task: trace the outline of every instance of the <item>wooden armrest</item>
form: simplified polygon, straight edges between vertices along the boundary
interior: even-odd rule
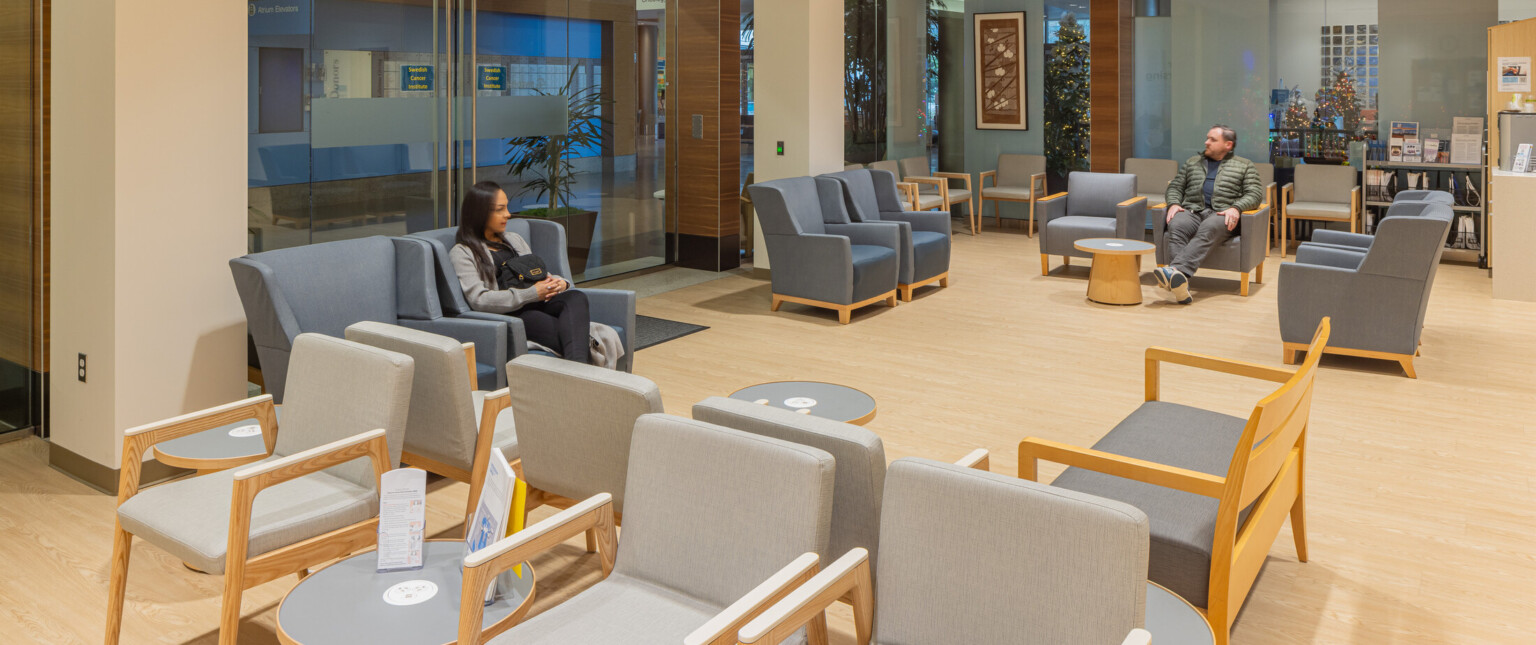
[[[118,496],[119,505],[136,494],[139,487],[144,452],[156,444],[197,433],[245,419],[256,418],[262,430],[266,453],[270,455],[276,440],[276,423],[275,410],[270,393],[197,411],[124,430],[124,436]]]
[[[750,645],[761,641],[769,645],[781,642],[814,618],[824,617],[824,610],[845,595],[849,595],[853,601],[856,643],[862,645],[869,643],[872,620],[872,589],[867,549],[854,548],[802,585],[791,592],[787,597],[741,628],[738,637],[740,643]]]
[[[383,468],[380,472],[390,468],[385,430],[381,428],[362,433],[278,459],[249,466],[236,471],[233,475],[237,492],[242,483],[259,490],[363,457],[373,457]]]
[[[1117,204],[1117,207],[1124,206],[1129,206],[1133,204],[1139,200],[1145,201],[1147,199],[1143,196],[1136,196]]]
[[[1036,173],[1031,175],[1030,180],[1031,189],[1033,190],[1034,184],[1039,183],[1043,190],[1047,183],[1047,177],[1046,173]]]
[[[1225,490],[1225,478],[1195,471],[1033,437],[1029,437],[1019,443],[1019,478],[1037,482],[1037,461],[1041,459],[1190,493],[1219,499]]]
[[[996,185],[996,180],[997,170],[988,170],[979,174],[978,181],[984,185],[986,178],[992,178],[994,186]]]
[[[907,183],[932,185],[936,187],[942,187],[946,184],[944,181],[936,177],[905,177],[901,180]]]
[[[568,539],[592,529],[599,530],[599,552],[603,578],[612,572],[616,535],[611,494],[599,493],[568,508],[547,519],[470,554],[464,558],[458,641],[461,645],[474,645],[480,642],[484,610],[483,600],[489,585],[496,575]]]
[[[961,459],[956,461],[955,464],[963,467],[976,469],[988,472],[990,464],[990,452],[986,449],[976,449],[971,452]]]
[[[1150,645],[1151,641],[1151,634],[1146,630],[1137,628],[1130,631],[1122,643],[1122,645]]]
[[[476,367],[475,352],[475,347],[473,342],[464,342],[462,345],[466,359],[468,371],[470,388],[471,391],[478,389],[478,375]]]
[[[934,172],[932,176],[944,179],[954,179],[963,180],[966,189],[969,190],[971,186],[971,175],[968,173],[944,172]]]
[[[1281,197],[1280,202],[1283,204],[1288,204],[1294,201],[1294,183],[1288,183],[1280,187],[1280,191]]]
[[[1205,370],[1280,383],[1288,382],[1294,375],[1294,369],[1270,366],[1184,351],[1158,347],[1150,347],[1145,352],[1145,393],[1147,401],[1159,401],[1160,363],[1167,362]]]
[[[1036,202],[1044,202],[1067,196],[1069,194],[1064,191],[1055,194],[1049,195],[1045,197],[1038,198]]]
[[[734,645],[737,641],[737,633],[744,625],[784,599],[789,594],[809,581],[818,571],[819,555],[806,552],[784,567],[683,639],[684,645]],[[825,625],[820,628],[825,632]]]

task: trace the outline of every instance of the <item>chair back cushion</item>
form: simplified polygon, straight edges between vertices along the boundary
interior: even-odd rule
[[[867,165],[870,170],[883,170],[889,172],[896,177],[898,181],[907,176],[904,173],[899,161],[893,160],[875,161]]]
[[[834,458],[822,450],[671,415],[647,414],[635,423],[627,488],[629,497],[614,573],[644,580],[682,593],[716,607],[726,607],[803,553],[817,551],[827,539],[834,481]]]
[[[1266,186],[1274,182],[1274,164],[1266,162],[1254,162],[1254,166],[1259,175],[1261,185]]]
[[[1067,216],[1086,216],[1115,218],[1118,204],[1136,196],[1136,175],[1115,173],[1071,172],[1068,177]]]
[[[854,222],[879,221],[881,208],[871,170],[859,169],[821,175],[818,180],[824,179],[834,181],[840,185],[841,196],[850,220]],[[823,204],[823,215],[829,210],[828,205]]]
[[[845,164],[844,170],[852,170],[861,169],[865,167],[861,164],[852,163],[854,164]]]
[[[1401,201],[1417,201],[1446,204],[1451,205],[1455,205],[1455,197],[1451,192],[1439,190],[1405,190],[1394,194],[1393,199],[1394,203]]]
[[[1015,478],[925,459],[904,458],[893,462],[887,474],[876,582],[875,638],[882,643],[1051,643],[1064,645],[1118,643],[1130,629],[1143,626],[1149,542],[1148,516],[1130,505]]]
[[[472,311],[465,299],[451,263],[449,252],[456,244],[457,228],[451,227],[413,233],[407,236],[427,241],[432,250],[434,269],[434,278],[439,294],[442,309],[446,315],[455,317]],[[509,231],[513,222],[509,220]]]
[[[1383,218],[1380,222],[1373,241],[1359,269],[1362,273],[1393,276],[1415,280],[1428,280],[1432,268],[1438,261],[1454,215],[1451,207],[1443,204],[1426,204],[1417,217],[1391,216]]]
[[[414,374],[403,446],[404,450],[468,471],[472,468],[478,427],[476,422],[465,350],[459,341],[440,335],[399,326],[368,321],[351,325],[344,331],[347,340],[409,356],[414,360]]]
[[[388,237],[373,237],[336,241],[251,254],[231,262],[255,340],[262,345],[264,335],[287,336],[282,344],[286,345],[300,332],[313,332],[340,338],[349,324],[365,320],[394,323],[397,319],[395,244]],[[272,318],[266,313],[273,310],[290,314],[295,329],[269,329],[263,322]],[[260,293],[263,301],[253,301],[246,296]]]
[[[375,429],[384,428],[390,452],[390,469],[398,464],[405,434],[413,384],[414,360],[408,355],[316,333],[304,333],[295,339],[287,376],[288,391],[273,455],[287,456]],[[365,487],[373,487],[373,466],[366,460],[355,460],[326,470],[330,474]]]
[[[643,414],[663,411],[659,388],[645,377],[547,356],[526,353],[507,363],[510,401],[523,462],[523,473],[529,485],[554,494],[578,500],[603,492],[612,493],[616,510],[622,513],[626,502],[625,480],[630,461],[630,446],[635,420]]]
[[[825,232],[820,201],[813,177],[795,177],[756,183],[748,188],[762,228],[765,235],[821,234]]]
[[[999,154],[997,173],[995,180],[998,187],[1030,188],[1030,179],[1034,174],[1046,173],[1046,158],[1042,155],[1010,154]]]
[[[435,320],[443,316],[435,273],[435,260],[431,245],[424,240],[412,238],[390,238],[394,246],[395,266],[396,314],[399,319],[412,320]]]
[[[1144,194],[1165,194],[1168,185],[1177,175],[1178,165],[1176,161],[1164,159],[1127,158],[1124,163],[1124,173],[1136,176],[1136,192]]]
[[[897,174],[883,169],[871,169],[867,171],[872,181],[879,211],[883,213],[888,212],[894,213],[905,212],[911,208],[911,204],[903,200],[902,195],[898,187],[899,179]]]
[[[1295,167],[1294,190],[1294,200],[1300,202],[1316,202],[1349,205],[1351,197],[1351,191],[1356,185],[1356,171],[1349,166],[1314,164],[1302,164]]]
[[[880,437],[865,428],[746,401],[722,397],[711,397],[693,406],[693,419],[817,448],[832,454],[836,462],[836,470],[830,534],[827,547],[820,552],[824,562],[830,562],[855,547],[866,548],[873,555],[878,553],[879,513],[886,472],[885,455]]]
[[[925,156],[917,156],[900,159],[899,162],[902,175],[908,177],[927,177],[932,175],[929,158]]]

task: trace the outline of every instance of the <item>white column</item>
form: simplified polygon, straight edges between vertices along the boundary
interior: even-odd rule
[[[119,0],[115,2],[61,2],[53,5],[50,413],[52,444],[109,470],[119,467],[123,429],[245,396],[245,321],[226,262],[246,252],[247,4],[201,0]],[[78,382],[75,366],[78,353],[88,355],[87,381]]]
[[[844,128],[843,111],[844,36],[842,3],[823,0],[775,0],[755,5],[755,181],[837,172],[843,165]],[[769,269],[769,259],[761,227],[756,223],[754,268]],[[784,141],[784,156],[777,155],[778,141]]]

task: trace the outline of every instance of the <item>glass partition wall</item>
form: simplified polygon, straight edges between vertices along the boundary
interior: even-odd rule
[[[654,196],[662,188],[655,73],[659,68],[661,10],[589,0],[537,3],[508,0],[257,0],[250,15],[250,251],[257,251],[374,235],[395,235],[456,225],[458,206],[466,189],[476,181],[495,180],[507,192],[513,216],[551,219],[565,226],[574,280],[584,280],[666,263],[663,202]]]

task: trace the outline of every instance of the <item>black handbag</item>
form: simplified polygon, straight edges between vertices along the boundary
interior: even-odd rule
[[[500,263],[497,269],[497,277],[498,289],[521,289],[531,287],[547,278],[548,274],[544,263],[536,254],[528,253],[514,256]]]

